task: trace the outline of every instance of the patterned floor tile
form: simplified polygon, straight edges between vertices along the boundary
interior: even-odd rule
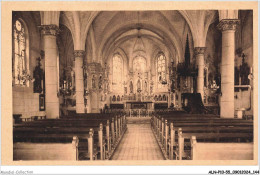
[[[112,160],[163,160],[163,156],[157,143],[152,132],[151,127],[149,123],[133,124],[129,124],[129,122],[127,126],[128,128],[126,132],[114,154],[112,158]]]

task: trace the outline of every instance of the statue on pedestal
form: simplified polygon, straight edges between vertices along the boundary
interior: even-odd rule
[[[95,75],[93,75],[92,80],[92,88],[95,89],[96,88]]]
[[[242,58],[243,58],[242,61],[242,65],[240,67],[240,73],[241,81],[241,85],[249,85],[249,81],[248,76],[250,72],[250,68],[246,62],[245,61],[245,56],[243,53]]]
[[[140,92],[141,92],[141,84],[140,79],[138,79],[137,84],[137,91]]]
[[[144,89],[146,93],[147,91],[147,81],[145,81],[144,85]]]
[[[99,79],[98,85],[100,90],[102,89],[102,76],[100,76]]]
[[[44,74],[43,76],[43,70],[41,68],[40,57],[37,58],[38,62],[38,65],[36,66],[34,71],[33,72],[34,81],[33,85],[34,83],[33,90],[34,88],[34,93],[41,93],[43,89],[42,84]]]
[[[131,80],[130,83],[130,93],[133,93],[133,84]]]

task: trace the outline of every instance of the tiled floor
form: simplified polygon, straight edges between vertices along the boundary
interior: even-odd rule
[[[115,152],[112,158],[112,160],[163,160],[163,156],[154,136],[152,132],[150,123],[134,124],[129,124],[128,122],[127,126],[128,128],[122,139]]]

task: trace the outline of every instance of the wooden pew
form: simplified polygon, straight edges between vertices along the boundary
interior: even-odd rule
[[[245,135],[245,138],[252,137],[253,129],[253,125],[252,121],[248,122],[238,119],[221,119],[217,117],[206,115],[208,116],[191,115],[185,117],[184,113],[182,117],[178,116],[171,116],[173,115],[167,116],[167,115],[162,117],[157,115],[153,116],[151,120],[151,124],[156,136],[160,135],[159,136],[159,141],[161,145],[159,146],[163,147],[162,150],[168,158],[173,159],[174,148],[178,143],[178,135],[176,138],[176,134],[175,130],[179,127],[183,127],[185,132],[211,132],[220,133],[227,138],[228,133],[235,132],[243,132],[242,135]],[[226,136],[221,133],[227,132]],[[177,144],[176,141],[174,141],[177,140]],[[165,134],[164,132],[165,129]],[[170,134],[169,132],[170,129]],[[241,134],[240,137],[241,139]]]
[[[74,161],[78,160],[78,143],[79,141],[77,136],[74,136],[71,143],[54,143],[50,142],[46,143],[37,143],[21,142],[17,142],[13,144],[13,160],[65,160],[69,160]],[[53,136],[47,136],[50,138]]]
[[[123,135],[127,128],[127,125],[126,116],[119,116],[111,115],[109,116],[101,114],[97,115],[98,114],[92,115],[86,114],[88,115],[83,114],[82,115],[78,115],[74,117],[65,118],[68,120],[96,120],[101,121],[105,119],[109,119],[107,121],[108,124],[110,121],[110,125],[106,127],[106,134],[108,142],[107,144],[108,146],[108,152],[111,152],[112,148],[114,150],[118,144]],[[111,131],[111,135],[110,133]],[[112,129],[109,129],[110,128]]]
[[[73,116],[65,117],[61,118],[63,119],[70,120],[86,120],[84,119],[91,120],[101,120],[108,119],[111,124],[110,127],[111,129],[112,130],[107,130],[110,128],[106,128],[107,138],[111,139],[107,145],[109,146],[109,150],[108,153],[111,149],[115,149],[115,148],[123,134],[127,128],[127,124],[126,117],[125,115],[121,116],[112,114],[92,114],[94,115],[87,113],[89,114],[77,114]],[[111,135],[110,132],[110,131],[111,131]]]
[[[112,135],[114,135],[114,131],[115,132],[113,128],[114,128],[114,123],[112,119],[107,117],[101,118],[95,117],[91,116],[93,117],[80,117],[74,118],[76,117],[69,117],[63,118],[60,120],[68,122],[75,121],[90,122],[97,121],[103,124],[104,127],[103,132],[103,136],[105,137],[106,149],[104,151],[107,156],[105,157],[109,156],[109,154],[111,151],[113,142],[112,141]]]
[[[26,129],[27,126],[27,131],[31,129],[38,133],[40,128],[55,128],[59,127],[59,134],[62,133],[61,130],[62,127],[66,128],[71,131],[75,132],[80,135],[79,130],[85,131],[91,127],[93,128],[93,142],[98,143],[100,148],[99,150],[101,159],[109,158],[114,150],[119,141],[126,129],[126,120],[125,116],[112,114],[84,114],[82,115],[74,114],[70,116],[64,116],[60,119],[47,119],[39,121],[33,121],[22,123],[22,125],[15,125],[16,131],[20,126],[20,129]],[[72,129],[73,127],[77,127],[77,129]],[[103,126],[99,127],[101,123]],[[106,141],[102,140],[105,139]],[[37,128],[37,130],[34,129]],[[47,130],[50,131],[50,129]]]
[[[204,125],[206,126],[200,126],[182,127],[182,128],[185,133],[188,132],[192,132],[190,133],[197,132],[201,133],[205,132],[218,134],[216,138],[217,140],[223,138],[223,137],[218,136],[221,135],[225,137],[235,132],[235,135],[232,135],[239,138],[243,138],[242,136],[246,136],[244,138],[252,138],[253,128],[252,126],[238,127],[232,127],[214,126],[210,126]],[[164,139],[161,145],[162,146],[164,147],[165,154],[167,154],[167,155],[169,159],[173,159],[173,155],[174,149],[178,144],[178,139],[177,130],[179,129],[174,127],[173,123],[168,124],[166,119],[165,124],[165,132]],[[223,135],[223,134],[223,133],[227,135]]]
[[[188,138],[192,135],[197,135],[198,138],[206,140],[212,138],[217,141],[223,141],[232,139],[234,141],[246,141],[244,140],[252,141],[253,137],[253,126],[247,126],[249,125],[242,126],[236,127],[238,126],[230,126],[233,124],[227,124],[225,123],[224,125],[210,126],[212,125],[196,126],[189,126],[183,127],[180,124],[179,126],[172,129],[174,125],[173,123],[172,125],[171,132],[176,133],[175,131],[178,129],[178,138],[175,134],[177,141],[178,146],[179,144],[179,150],[184,150],[180,147],[182,147],[180,144],[181,139],[180,132],[184,132],[181,137]],[[174,144],[170,146],[172,151],[172,147],[176,144],[173,139],[172,143]],[[178,128],[178,127],[182,127],[182,128]]]
[[[14,128],[14,132],[13,139],[14,144],[19,143],[18,146],[22,143],[26,145],[36,144],[36,146],[43,145],[49,145],[54,144],[52,143],[59,144],[70,143],[71,138],[75,138],[76,136],[78,140],[77,145],[78,153],[82,152],[86,152],[83,154],[87,155],[90,160],[96,159],[97,152],[95,151],[93,137],[94,131],[91,127],[89,130],[82,130],[78,132],[79,128],[56,128],[36,127],[38,128],[32,127],[28,127],[22,128],[24,127]]]
[[[20,124],[14,125],[14,133],[20,134],[19,133],[19,131],[23,130],[23,134],[32,132],[38,134],[36,135],[43,134],[47,134],[51,132],[56,132],[61,135],[63,133],[72,133],[78,135],[76,136],[83,134],[81,133],[85,133],[91,129],[93,130],[93,142],[96,143],[99,148],[100,157],[101,161],[105,159],[105,154],[103,154],[107,151],[105,150],[106,142],[104,141],[103,134],[103,124],[97,121],[89,123],[87,123],[80,121],[69,121],[71,122],[64,121],[57,119],[53,119],[49,120],[45,120],[29,122],[22,124]]]
[[[119,116],[113,117],[116,115],[106,114],[90,114],[73,114],[75,115],[68,116],[64,116],[60,119],[57,121],[52,119],[48,119],[44,121],[35,121],[35,125],[41,126],[44,123],[48,126],[50,127],[56,123],[54,122],[61,124],[63,121],[63,126],[70,127],[74,125],[73,122],[76,122],[76,126],[83,127],[86,125],[81,123],[100,121],[99,122],[103,123],[104,128],[103,131],[103,136],[105,136],[104,146],[105,148],[103,152],[107,155],[101,157],[110,157],[112,149],[116,149],[115,148],[119,141],[119,137],[121,138],[126,129],[126,120],[125,116]],[[103,155],[102,151],[101,154]]]
[[[194,136],[198,139],[203,140],[207,139],[208,140],[212,140],[209,142],[216,141],[214,142],[218,141],[218,143],[220,139],[249,139],[253,138],[253,133],[237,133],[237,130],[232,131],[234,132],[224,133],[208,133],[208,132],[204,130],[204,132],[199,132],[184,133],[182,132],[182,128],[179,128],[178,133],[178,148],[175,152],[180,161],[184,157],[190,157],[190,155],[189,151],[184,150],[184,147],[187,146],[189,147],[191,145],[187,144],[190,143],[190,139],[193,135]],[[185,143],[184,139],[187,139],[188,141],[189,142]],[[233,140],[232,143],[237,142]],[[239,142],[241,141],[236,141]],[[229,140],[228,142],[230,142]]]
[[[189,127],[194,126],[253,126],[253,122],[251,121],[247,121],[239,119],[215,119],[209,118],[211,119],[203,118],[186,118],[176,119],[164,117],[165,118],[156,118],[152,120],[152,122],[154,126],[157,125],[158,129],[161,129],[161,127],[165,127],[160,125],[165,125],[161,122],[167,120],[169,124],[170,123],[173,122],[175,126],[181,126],[181,127],[185,126]]]
[[[253,143],[211,143],[197,142],[196,137],[197,136],[192,136],[191,141],[191,159],[194,160],[253,160]]]
[[[106,114],[93,114],[90,113],[86,114],[76,114],[72,116],[64,116],[63,118],[69,119],[67,118],[74,119],[86,119],[101,120],[105,119],[105,118],[110,120],[111,126],[111,134],[110,138],[112,138],[112,144],[114,147],[115,143],[117,143],[119,139],[125,131],[127,128],[127,124],[126,117],[125,115],[111,114],[110,113]]]

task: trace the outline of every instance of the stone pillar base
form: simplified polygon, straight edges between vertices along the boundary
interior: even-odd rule
[[[228,102],[224,101],[221,102],[220,114],[221,118],[234,118],[234,110],[230,110],[233,109],[234,109],[234,102],[232,101]]]

